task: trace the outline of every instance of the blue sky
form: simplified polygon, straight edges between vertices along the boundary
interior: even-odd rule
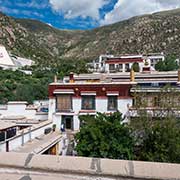
[[[48,24],[61,29],[90,29],[101,26],[110,24],[138,15],[176,8],[180,8],[180,0],[119,0],[0,0],[0,11],[1,11],[8,15],[20,18],[28,18],[40,20]]]

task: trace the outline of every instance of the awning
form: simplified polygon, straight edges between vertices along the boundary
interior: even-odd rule
[[[84,95],[89,96],[87,95],[92,96],[96,96],[96,92],[94,91],[82,91],[81,93],[82,97]]]
[[[72,89],[56,89],[56,91],[55,89],[53,93],[56,94],[74,94],[74,90]]]
[[[117,91],[107,91],[106,95],[107,93],[107,96],[119,96],[119,92]]]

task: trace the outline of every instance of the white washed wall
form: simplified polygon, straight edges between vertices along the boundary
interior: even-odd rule
[[[102,98],[104,99],[100,98],[96,98],[96,110],[97,112],[101,112],[102,113],[107,112],[107,102],[108,102],[107,98]]]
[[[48,118],[49,120],[53,120],[53,115],[56,111],[56,99],[54,98],[50,98],[49,101],[49,107]]]
[[[22,135],[20,134],[10,139],[8,139],[9,143],[9,151],[12,151],[20,147],[21,145],[22,147]],[[33,138],[40,136],[44,134],[44,130],[47,128],[52,127],[52,123],[50,123],[40,128],[32,129],[31,134],[31,139],[35,139]],[[30,139],[30,135],[29,131],[26,130],[24,133],[24,143],[27,143]],[[0,145],[0,150],[1,152],[5,152],[6,150],[6,142],[1,142]]]
[[[57,131],[58,129],[60,132],[62,118],[62,115],[58,113],[54,113],[53,116],[53,124],[56,124]]]
[[[79,112],[81,109],[81,98],[73,98],[72,106],[73,106],[73,125],[74,130],[79,130],[80,124],[79,117],[78,119],[79,113]],[[110,112],[114,112],[112,111],[108,111],[107,108],[108,99],[106,98],[96,98],[96,112],[106,113]],[[127,112],[128,110],[128,103],[131,107],[132,103],[132,99],[128,98],[130,99],[118,99],[118,109],[122,114],[123,117]],[[55,113],[55,102],[54,100],[52,101],[53,107],[52,105],[53,109],[49,109],[50,114],[52,114],[53,123],[56,124],[57,128],[60,129],[62,117],[62,113]],[[63,113],[63,115],[72,115],[68,113],[67,114]]]
[[[72,100],[72,104],[73,110],[75,114],[78,114],[81,109],[81,98],[73,98]]]
[[[35,119],[38,120],[43,121],[48,120],[48,113],[42,112],[37,112],[35,116]]]
[[[37,112],[36,109],[32,108],[26,106],[26,104],[22,104],[16,103],[18,104],[8,104],[5,106],[0,106],[0,114],[1,114],[0,118],[12,116],[23,116],[27,118],[28,119],[43,120],[47,120],[48,118],[48,114],[46,113],[41,112]]]
[[[132,105],[132,99],[130,98],[128,99],[118,99],[118,109],[122,114],[124,116],[128,110],[128,103],[131,107]]]
[[[78,117],[78,115],[75,115],[73,118],[73,122],[75,132],[76,131],[80,129],[80,121]]]

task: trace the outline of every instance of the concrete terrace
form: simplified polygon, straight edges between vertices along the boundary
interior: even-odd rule
[[[132,179],[141,180],[149,179],[152,180],[180,180],[180,165],[178,164],[159,163],[151,162],[129,161],[122,160],[100,159],[94,158],[72,157],[57,156],[43,155],[39,155],[20,153],[0,153],[0,179],[5,180],[41,180],[39,179],[48,180],[94,180],[92,179],[101,180],[111,180],[115,179],[124,180],[134,180]]]
[[[58,132],[51,132],[51,133],[46,135],[42,135],[38,137],[37,137],[31,141],[28,142],[24,144],[25,145],[18,148],[19,149],[14,150],[14,152],[27,153],[42,154],[44,152],[50,147],[54,145],[59,142],[63,138],[62,134],[61,134]]]
[[[5,140],[0,142],[0,151],[4,152],[9,151],[13,151],[20,147],[24,145],[28,142],[31,141],[37,137],[43,135],[46,128],[52,128],[52,121],[48,121],[50,120],[46,121],[40,121],[39,123],[33,124],[29,124],[27,128],[21,130],[17,130],[16,135],[10,138],[5,139]],[[1,119],[1,123],[6,124],[11,127],[13,123],[13,126],[17,127],[20,125],[12,121],[9,122],[8,120],[6,121],[2,121]],[[0,129],[2,129],[2,127],[0,124]]]

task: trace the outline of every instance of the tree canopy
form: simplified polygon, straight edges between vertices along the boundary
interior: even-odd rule
[[[133,62],[132,68],[135,72],[139,72],[140,70],[139,64],[136,62],[134,64]]]
[[[81,130],[76,136],[77,145],[76,149],[78,153],[78,155],[82,156],[91,157],[112,158],[113,159],[133,159],[133,149],[134,143],[132,135],[131,137],[131,132],[129,128],[124,124],[122,122],[122,114],[118,112],[115,113],[109,116],[104,114],[98,113],[98,115],[94,117],[90,116],[84,116],[80,117],[81,123],[83,123]]]
[[[147,127],[144,127],[144,136],[142,137],[142,141],[139,146],[139,152],[138,156],[136,156],[138,160],[151,161],[160,162],[164,162],[179,163],[180,161],[180,128],[177,121],[173,119],[164,119],[166,120],[154,122],[156,123]],[[150,123],[146,123],[146,125],[148,124]]]
[[[75,139],[77,143],[76,149],[79,156],[94,157],[105,158],[134,160],[151,161],[161,162],[180,163],[180,121],[178,113],[180,109],[179,96],[179,92],[173,87],[169,86],[165,86],[159,94],[155,93],[155,100],[156,108],[153,109],[153,116],[148,110],[149,105],[146,103],[146,99],[149,103],[148,94],[137,93],[134,97],[139,99],[139,95],[143,100],[136,102],[141,104],[134,104],[137,106],[133,108],[136,110],[137,116],[133,117],[128,124],[124,124],[121,113],[117,112],[109,115],[98,113],[98,116],[80,116],[80,120],[81,124],[80,132],[76,135]],[[150,95],[152,99],[153,94],[150,94]]]
[[[155,69],[159,71],[170,71],[177,70],[179,67],[179,65],[177,61],[176,62],[176,57],[174,56],[169,56],[166,58],[165,59],[163,62],[162,60],[158,62],[155,66]]]

